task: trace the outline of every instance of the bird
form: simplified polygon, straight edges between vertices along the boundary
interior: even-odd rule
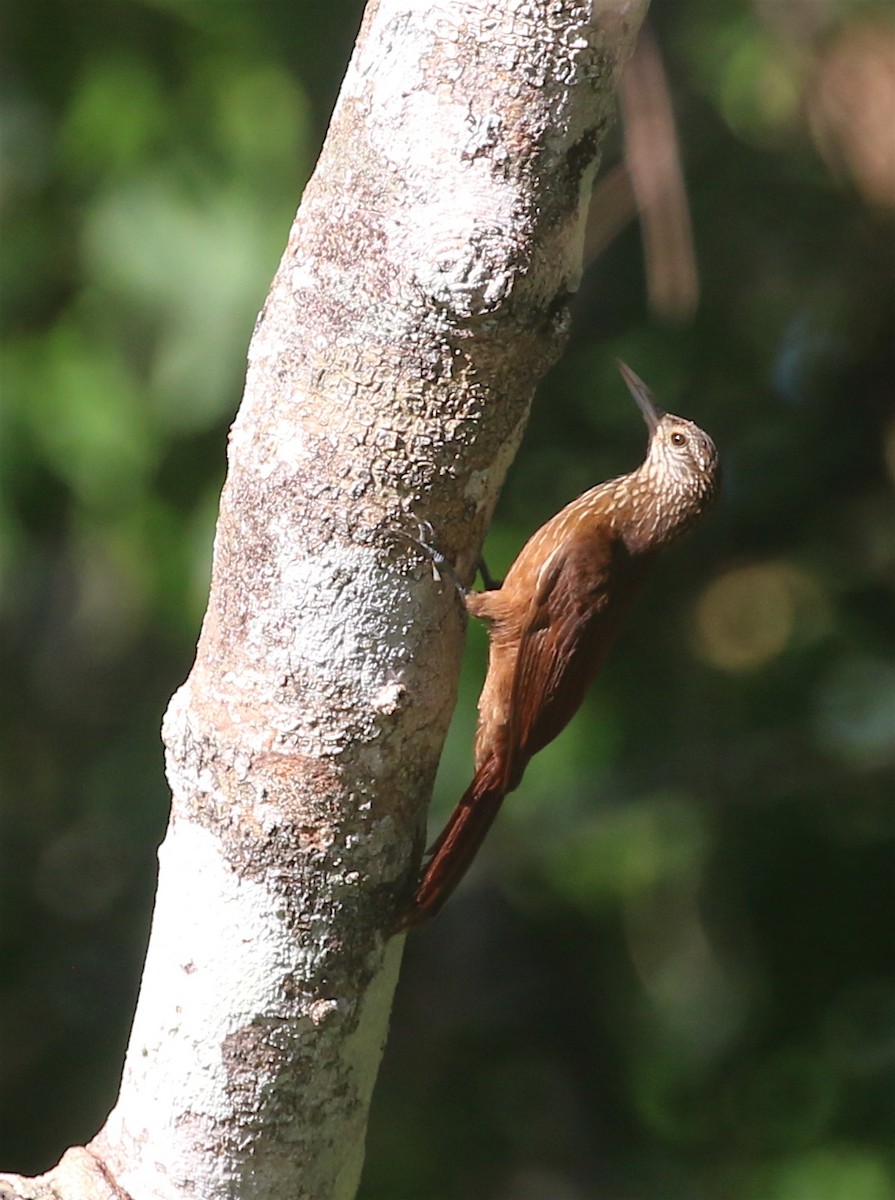
[[[697,424],[659,408],[648,386],[620,359],[618,368],[646,423],[649,435],[647,454],[638,468],[587,490],[550,519],[526,542],[499,586],[483,571],[484,591],[463,589],[449,564],[427,543],[413,538],[458,585],[467,613],[488,623],[490,661],[479,701],[473,779],[426,856],[412,899],[401,920],[401,929],[420,925],[439,912],[471,864],[506,795],[518,787],[529,760],[559,734],[576,713],[615,640],[631,604],[659,553],[688,530],[714,503],[720,488],[720,459],[713,440]]]

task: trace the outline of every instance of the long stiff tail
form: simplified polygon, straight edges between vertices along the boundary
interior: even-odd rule
[[[410,926],[419,924],[438,913],[471,864],[495,817],[507,791],[504,772],[492,758],[485,761],[477,771],[469,787],[457,805],[444,828],[427,853],[431,856],[426,864],[405,924]]]

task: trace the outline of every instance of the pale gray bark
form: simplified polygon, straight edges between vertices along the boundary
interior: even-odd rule
[[[522,434],[534,386],[563,345],[569,297],[579,282],[584,224],[598,146],[612,116],[615,74],[635,35],[646,1],[504,0],[374,0],[368,9],[317,170],[309,183],[251,345],[245,397],[233,429],[216,539],[211,594],[192,673],[170,704],[164,730],[174,810],[165,843],[150,947],[118,1104],[90,1148],[71,1151],[43,1181],[0,1180],[17,1197],[47,1186],[68,1199],[128,1195],[137,1200],[351,1198],[358,1184],[369,1100],[380,1058],[403,940],[388,933],[420,859],[426,805],[454,699],[463,626],[454,590],[438,585],[427,562],[388,531],[429,519],[445,552],[468,578],[502,480]]]

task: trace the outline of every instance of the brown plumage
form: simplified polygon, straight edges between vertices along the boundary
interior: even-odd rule
[[[516,788],[531,757],[556,737],[578,709],[615,638],[631,602],[659,551],[687,530],[716,498],[719,480],[718,456],[712,440],[693,423],[658,409],[648,388],[624,363],[619,368],[648,425],[650,437],[646,458],[636,470],[598,485],[577,498],[541,527],[524,546],[498,589],[463,594],[468,612],[489,622],[490,665],[480,698],[473,780],[432,847],[405,924],[417,924],[438,912],[470,865],[506,794]]]

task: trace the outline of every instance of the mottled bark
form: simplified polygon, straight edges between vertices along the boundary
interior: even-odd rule
[[[309,183],[251,345],[245,397],[233,427],[215,546],[212,588],[193,671],[172,700],[163,726],[174,808],[164,846],[152,935],[119,1101],[89,1150],[73,1150],[44,1182],[4,1179],[11,1195],[31,1195],[44,1185],[71,1199],[128,1194],[138,1200],[352,1198],[361,1168],[366,1120],[403,943],[388,932],[419,862],[426,806],[453,701],[464,626],[453,590],[438,585],[427,562],[388,531],[430,520],[442,548],[468,578],[505,472],[522,434],[534,386],[562,347],[569,299],[579,280],[584,223],[598,147],[612,115],[614,78],[642,16],[643,3],[613,0],[594,6],[569,0],[376,0],[369,6],[317,170]]]

